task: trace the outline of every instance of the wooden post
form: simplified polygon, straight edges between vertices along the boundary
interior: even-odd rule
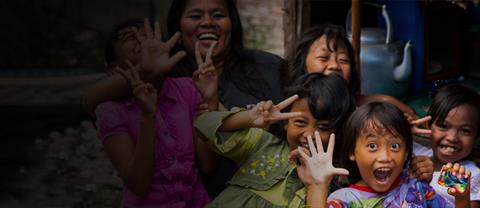
[[[283,9],[284,13],[283,17],[284,39],[285,44],[284,49],[284,57],[287,57],[292,50],[294,50],[295,44],[297,40],[301,35],[301,34],[305,28],[309,27],[310,23],[310,0],[284,0],[284,7]]]
[[[361,15],[359,14],[361,13],[360,6],[360,1],[362,0],[352,0],[352,44],[354,51],[355,55],[355,59],[357,67],[356,67],[359,72],[360,72],[360,49],[361,51],[360,44],[360,26],[361,28],[360,19]]]

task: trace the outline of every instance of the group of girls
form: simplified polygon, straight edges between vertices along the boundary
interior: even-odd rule
[[[169,38],[164,42],[158,22],[152,27],[148,20],[121,25],[114,32],[110,44],[106,49],[108,67],[118,73],[97,83],[85,99],[88,109],[95,114],[98,136],[124,184],[123,207],[305,207],[443,207],[475,207],[480,199],[478,188],[478,176],[480,172],[475,164],[467,160],[479,133],[480,106],[478,93],[466,87],[446,87],[438,92],[430,109],[429,130],[418,131],[418,124],[426,119],[408,121],[416,116],[411,108],[392,97],[384,95],[363,95],[359,93],[360,79],[355,68],[352,48],[341,27],[333,25],[315,26],[305,32],[292,52],[286,69],[281,58],[265,52],[248,50],[243,47],[241,23],[233,0],[186,0],[173,2],[168,20]],[[436,186],[438,172],[445,163],[455,175],[470,182],[465,191]],[[413,134],[420,132],[431,134],[433,153],[424,157],[412,155]],[[222,157],[234,164],[233,170],[226,165]],[[228,183],[221,180],[221,176],[228,178]],[[280,77],[285,69],[285,78]]]

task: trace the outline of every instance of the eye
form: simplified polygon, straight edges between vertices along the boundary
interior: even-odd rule
[[[304,127],[308,124],[307,123],[305,120],[297,119],[298,120],[294,120],[294,124],[299,127]]]
[[[201,19],[201,15],[197,14],[194,14],[189,16],[187,17],[194,20],[198,20]]]
[[[329,125],[327,124],[319,124],[318,127],[319,130],[324,131],[330,131],[331,129]]]
[[[350,60],[348,59],[342,58],[344,59],[339,59],[339,63],[344,64],[350,64]]]
[[[468,128],[462,128],[461,130],[460,128],[460,133],[463,135],[470,135],[472,132],[472,130]]]
[[[391,145],[391,149],[395,151],[401,150],[400,149],[400,144],[396,143],[395,143]]]
[[[435,124],[437,127],[438,128],[441,130],[445,130],[449,127],[444,123],[437,123]]]
[[[370,150],[376,150],[378,148],[377,144],[373,143],[369,143],[368,145],[367,143],[367,148]]]
[[[322,61],[326,61],[330,58],[327,56],[318,56],[317,58]]]
[[[216,13],[214,13],[213,16],[215,19],[221,19],[226,17],[227,16],[222,13],[218,12]]]

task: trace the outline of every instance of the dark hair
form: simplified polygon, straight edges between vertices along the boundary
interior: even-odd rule
[[[112,62],[116,61],[115,46],[115,45],[119,39],[118,38],[119,32],[124,29],[130,27],[134,27],[138,29],[143,28],[144,23],[142,19],[130,19],[123,22],[116,26],[115,26],[106,42],[105,49],[104,47],[105,63],[108,65],[112,64]]]
[[[403,113],[403,112],[393,105],[385,102],[373,102],[361,106],[354,111],[347,121],[344,129],[343,130],[343,137],[344,141],[342,149],[341,162],[342,166],[348,170],[349,174],[348,178],[350,183],[355,183],[362,179],[356,162],[350,160],[350,156],[354,154],[357,141],[364,129],[373,126],[377,130],[386,129],[390,134],[401,137],[405,142],[407,153],[407,159],[404,165],[405,167],[411,159],[412,155],[412,151],[413,139],[410,125]]]
[[[462,85],[456,84],[447,85],[439,89],[434,95],[432,103],[429,109],[428,113],[432,118],[429,123],[430,127],[435,121],[436,124],[443,123],[448,114],[452,109],[465,104],[471,106],[476,109],[477,125],[477,134],[475,137],[476,139],[479,135],[480,127],[480,121],[477,119],[480,119],[480,95],[474,90],[468,87]]]
[[[222,72],[227,80],[232,82],[238,89],[252,95],[260,100],[264,100],[271,96],[262,94],[262,92],[267,92],[270,90],[258,90],[261,88],[268,88],[268,85],[262,80],[262,75],[257,68],[258,67],[251,51],[245,49],[243,42],[243,30],[239,14],[236,5],[235,0],[224,0],[227,6],[229,17],[232,23],[230,45],[228,53],[224,61],[225,65],[225,70]],[[173,36],[177,31],[181,31],[180,23],[182,14],[184,11],[186,5],[189,0],[174,0],[171,5],[167,19],[168,35],[169,38]],[[175,65],[175,69],[170,71],[169,75],[174,77],[183,76],[191,76],[193,72],[197,67],[195,62],[191,61],[195,59],[192,59],[185,58]],[[183,43],[177,43],[172,50],[171,55],[181,50],[185,50]]]
[[[321,73],[313,73],[300,76],[292,86],[286,89],[288,97],[298,94],[299,99],[306,98],[308,99],[308,103],[309,109],[313,116],[318,120],[329,120],[329,125],[327,128],[332,129],[336,129],[341,126],[355,108],[355,100],[350,92],[346,82],[342,77],[336,74],[325,75]]]
[[[310,28],[305,31],[297,42],[294,50],[289,53],[289,63],[285,78],[284,83],[290,83],[298,77],[307,72],[306,59],[312,44],[318,39],[324,35],[326,35],[327,43],[333,42],[333,49],[329,43],[326,47],[331,51],[336,51],[340,45],[340,47],[344,46],[347,50],[350,62],[350,79],[348,84],[352,92],[356,95],[360,93],[360,78],[357,69],[352,45],[346,36],[343,27],[331,24],[326,24],[322,25],[317,25]]]

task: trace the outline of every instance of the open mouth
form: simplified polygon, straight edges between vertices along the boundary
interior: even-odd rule
[[[198,40],[209,40],[218,41],[219,37],[217,34],[211,33],[201,33],[203,34],[199,34],[197,37]]]
[[[459,148],[451,146],[445,145],[441,145],[440,143],[439,147],[440,149],[443,153],[452,154],[457,153],[459,150]]]
[[[378,182],[383,183],[387,182],[391,175],[392,171],[392,169],[390,168],[379,168],[375,170],[374,173],[375,178]]]
[[[301,143],[300,141],[299,146],[306,148],[308,150],[309,150],[309,146],[308,143],[302,142]]]

